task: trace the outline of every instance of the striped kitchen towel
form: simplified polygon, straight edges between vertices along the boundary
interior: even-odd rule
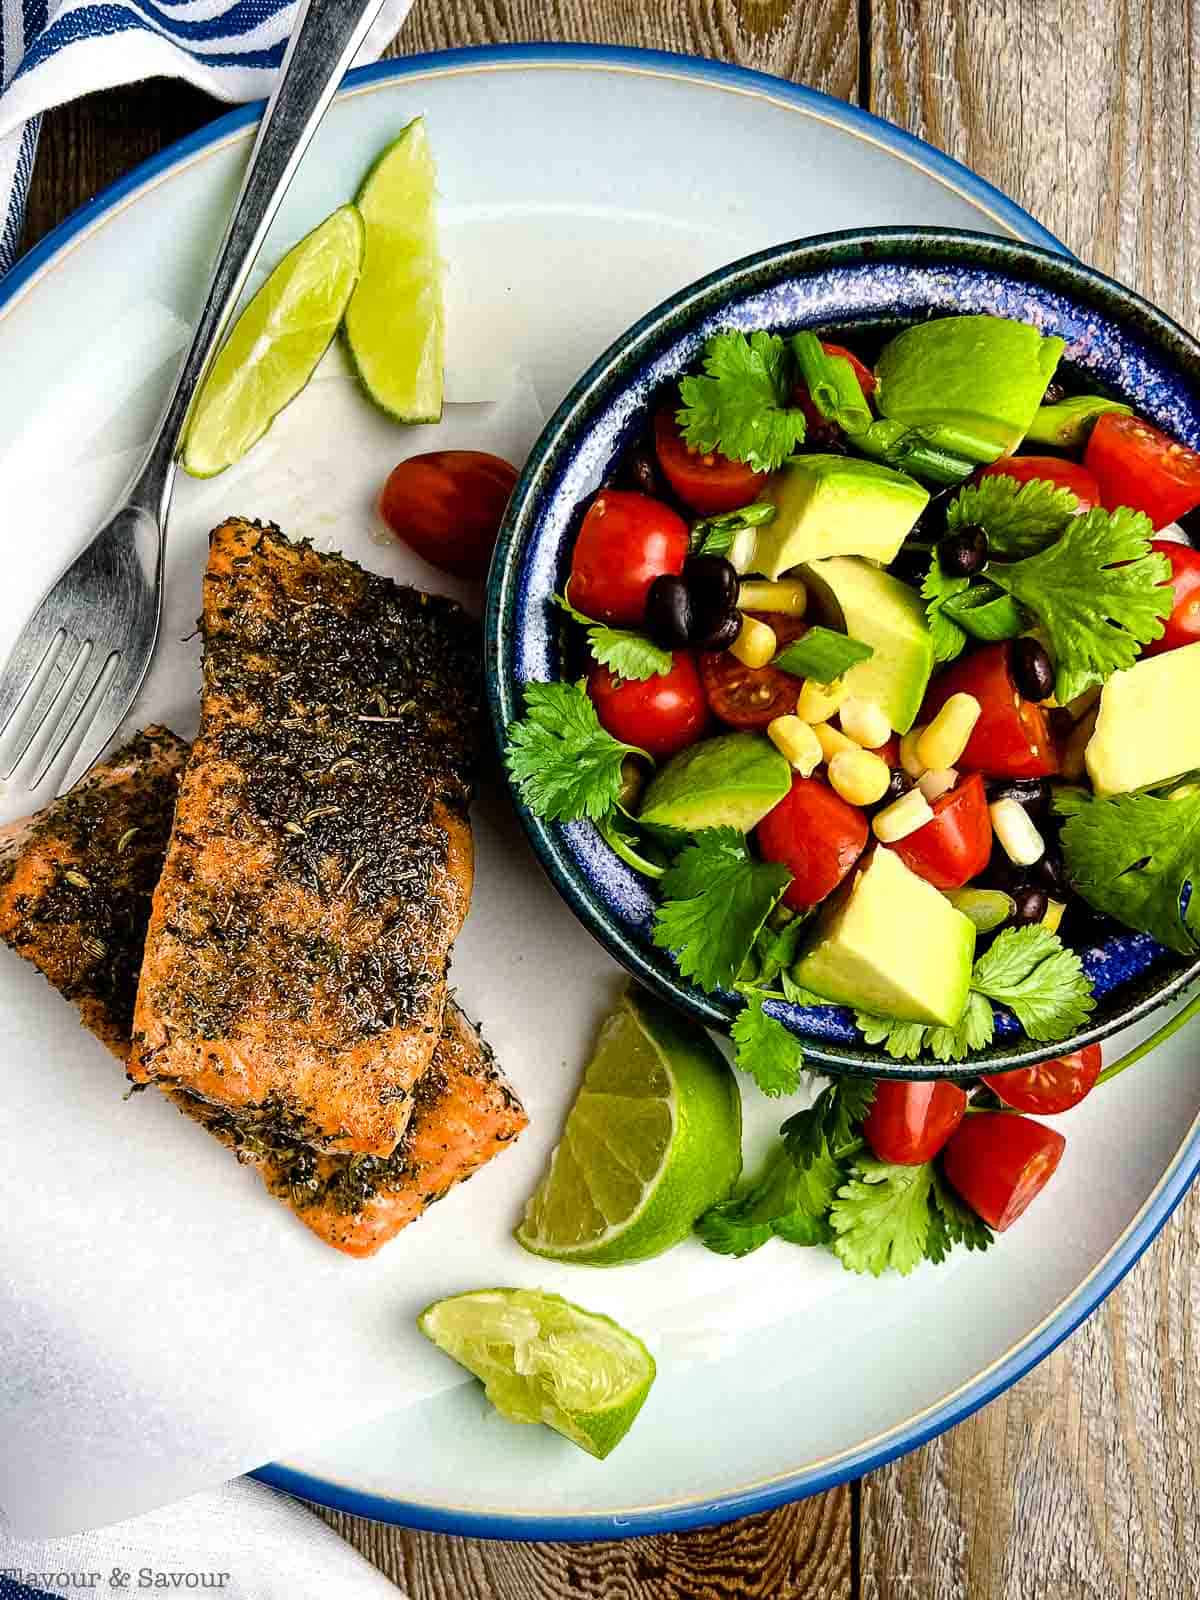
[[[294,0],[0,0],[0,277],[16,258],[42,111],[85,93],[153,76],[178,76],[225,101],[245,101],[267,96],[283,54],[295,6]],[[388,0],[359,55],[359,62],[375,60],[397,31],[413,0]]]

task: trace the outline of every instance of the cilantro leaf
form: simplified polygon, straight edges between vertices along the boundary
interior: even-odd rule
[[[960,1244],[970,1251],[985,1250],[995,1241],[992,1231],[984,1221],[960,1200],[935,1167],[931,1192],[933,1204],[929,1231],[926,1242],[926,1257],[938,1265],[944,1261],[954,1246]]]
[[[695,555],[726,555],[732,546],[736,535],[744,529],[763,526],[773,521],[777,513],[777,507],[771,501],[757,501],[736,510],[700,519],[692,524],[690,535],[690,554]]]
[[[931,1223],[930,1195],[933,1183],[933,1164],[910,1166],[891,1165],[870,1157],[860,1157],[852,1167],[850,1180],[839,1189],[830,1211],[830,1222],[836,1236],[833,1245],[834,1252],[848,1270],[878,1276],[889,1267],[906,1276],[925,1258]]]
[[[946,603],[965,593],[971,581],[966,577],[949,577],[943,571],[936,548],[931,553],[930,568],[922,584],[921,593],[926,605],[926,613],[931,635],[935,663],[944,663],[953,660],[962,650],[966,642],[967,634],[945,611]]]
[[[681,973],[709,992],[733,984],[763,925],[790,882],[791,874],[784,866],[753,860],[743,835],[731,827],[703,830],[678,856],[662,880],[663,900],[656,912],[653,934],[654,944],[675,953]]]
[[[867,1115],[874,1097],[875,1085],[872,1079],[845,1077],[832,1082],[823,1089],[811,1106],[787,1119],[780,1130],[790,1158],[798,1168],[807,1168],[827,1152],[835,1157],[847,1146],[853,1146],[858,1138],[858,1126]]]
[[[785,968],[779,975],[780,985],[787,1001],[792,1004],[803,1007],[823,1007],[833,1005],[831,1001],[799,984],[793,979],[789,970]]]
[[[757,966],[752,985],[757,988],[769,988],[776,979],[782,979],[794,962],[809,919],[804,915],[796,915],[778,927],[772,926],[775,916],[762,928],[751,953],[751,963]]]
[[[621,765],[626,755],[646,753],[616,740],[600,726],[594,707],[582,684],[559,683],[530,683],[525,686],[526,716],[510,723],[506,731],[505,762],[520,788],[521,798],[533,813],[547,820],[601,819],[616,806],[621,787]]]
[[[704,358],[705,376],[687,376],[680,381],[682,405],[676,416],[686,443],[702,453],[717,451],[734,460],[747,462],[755,471],[769,472],[778,468],[805,438],[804,410],[787,404],[791,385],[791,363],[783,339],[759,330],[748,337],[740,332],[720,332],[708,340]]]
[[[759,1248],[774,1236],[800,1246],[829,1243],[833,1235],[826,1216],[844,1174],[831,1157],[823,1156],[802,1172],[793,1165],[782,1145],[775,1146],[762,1172],[734,1195],[710,1208],[699,1220],[695,1230],[706,1247],[718,1253],[741,1257]]]
[[[1079,500],[1068,488],[1056,486],[1048,479],[1036,479],[1021,483],[1009,476],[996,475],[983,478],[976,484],[964,488],[947,509],[947,528],[952,532],[967,525],[983,526],[988,536],[988,545],[993,556],[1020,557],[1041,550],[1061,536],[1079,507]]]
[[[746,1005],[733,1022],[731,1032],[735,1047],[735,1066],[752,1077],[763,1094],[771,1098],[794,1094],[799,1086],[799,1075],[803,1065],[803,1053],[798,1040],[778,1019],[766,1013],[762,994],[753,991],[748,995]]]
[[[572,618],[587,629],[589,648],[596,661],[607,666],[618,677],[633,681],[645,681],[655,675],[667,675],[672,670],[673,657],[671,652],[661,648],[643,635],[627,629],[622,629],[599,623],[578,611],[565,595],[554,595],[554,602]]]
[[[1129,794],[1097,798],[1082,791],[1060,794],[1055,808],[1067,817],[1061,833],[1064,861],[1071,883],[1090,905],[1177,952],[1192,957],[1200,946],[1200,795],[1186,794],[1176,799],[1162,794]],[[1184,890],[1191,887],[1184,910]]]
[[[897,1060],[916,1059],[924,1049],[940,1061],[960,1060],[991,1042],[994,1031],[994,1014],[986,998],[973,991],[958,1023],[952,1026],[925,1025],[879,1017],[856,1011],[855,1020],[867,1043],[875,1045],[882,1044],[889,1055]]]
[[[873,647],[846,635],[817,625],[795,640],[776,656],[772,664],[785,672],[827,685],[840,677],[853,666],[869,659],[874,653]]]
[[[1055,695],[1064,704],[1114,672],[1131,666],[1140,654],[1139,646],[1161,636],[1173,603],[1168,561],[1149,549],[1153,531],[1146,514],[1123,507],[1111,513],[1097,508],[1070,520],[1060,539],[1039,553],[1011,564],[989,563],[986,576],[1031,610],[1045,631],[1056,663]]]
[[[926,1026],[920,1023],[877,1017],[873,1015],[856,1011],[855,1020],[867,1043],[873,1045],[883,1045],[888,1055],[897,1060],[914,1059],[920,1054],[925,1040]]]
[[[1003,931],[975,964],[971,987],[978,993],[1011,1009],[1029,1038],[1041,1043],[1066,1037],[1084,1023],[1095,1005],[1090,981],[1084,972],[1078,955],[1041,924]]]

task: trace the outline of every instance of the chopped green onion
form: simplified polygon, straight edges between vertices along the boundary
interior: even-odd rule
[[[641,854],[636,842],[618,828],[614,815],[610,812],[597,822],[597,828],[604,840],[619,858],[636,871],[652,879],[662,879],[666,868]]]
[[[771,501],[757,501],[734,511],[698,520],[692,524],[690,550],[692,555],[727,555],[736,534],[744,529],[762,526],[772,521],[776,514],[776,507]]]
[[[810,678],[821,684],[832,683],[852,667],[873,656],[873,647],[855,639],[821,626],[815,626],[791,643],[774,658],[773,665],[797,677]]]
[[[1002,926],[1016,911],[1015,901],[1005,891],[965,888],[948,892],[946,898],[975,925],[977,932],[981,934],[989,933]]]
[[[813,333],[803,332],[792,337],[792,350],[815,407],[824,418],[835,423],[852,437],[865,431],[872,423],[872,413],[851,363],[843,356],[830,355]]]
[[[991,584],[985,582],[971,587],[963,593],[946,600],[941,609],[968,634],[982,641],[995,642],[1017,637],[1025,628],[1025,616],[1021,608],[1010,596]]]
[[[1025,443],[1040,443],[1064,450],[1079,448],[1085,443],[1096,420],[1101,415],[1108,412],[1132,415],[1132,408],[1126,404],[1100,396],[1082,396],[1066,399],[1056,404],[1040,406],[1025,436]]]

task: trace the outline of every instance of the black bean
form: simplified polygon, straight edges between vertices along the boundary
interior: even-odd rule
[[[647,439],[640,439],[626,449],[619,461],[613,476],[613,487],[631,490],[659,499],[667,497],[667,489],[658,467],[657,458],[652,446]]]
[[[672,574],[663,574],[654,580],[648,593],[645,616],[647,630],[656,643],[667,649],[674,650],[686,646],[691,640],[693,629],[693,613],[688,587],[683,578]]]
[[[1054,405],[1066,398],[1066,389],[1062,384],[1056,381],[1051,381],[1048,385],[1041,402],[1042,405]]]
[[[987,535],[984,529],[977,525],[968,525],[941,539],[937,547],[939,563],[947,577],[972,576],[980,572],[987,563],[989,551]]]
[[[737,603],[740,581],[737,571],[726,558],[715,555],[701,555],[688,559],[684,568],[684,578],[687,584],[694,615],[705,620],[724,617]]]
[[[897,767],[892,769],[887,789],[877,804],[877,809],[882,809],[901,797],[914,787],[914,780],[901,768]]]
[[[1041,859],[1032,869],[1032,875],[1035,881],[1045,888],[1051,896],[1061,900],[1069,890],[1064,866],[1060,857],[1047,853]]]
[[[1004,798],[1013,798],[1035,817],[1044,816],[1049,812],[1051,796],[1050,786],[1045,779],[1001,779],[989,781],[986,785],[989,804]]]
[[[734,608],[707,624],[706,632],[697,631],[693,642],[702,650],[711,651],[725,649],[735,641],[741,629],[743,619],[741,613]]]
[[[1033,701],[1043,701],[1051,695],[1054,685],[1054,670],[1048,653],[1042,644],[1034,637],[1024,636],[1013,641],[1010,658],[1010,669],[1015,687],[1024,698]]]
[[[1044,888],[1025,879],[1014,884],[1009,891],[1015,903],[1015,908],[1009,919],[1008,926],[1017,928],[1041,922],[1046,913],[1049,898]]]

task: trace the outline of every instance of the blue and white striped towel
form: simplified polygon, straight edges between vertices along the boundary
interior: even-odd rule
[[[292,0],[69,0],[0,0],[0,277],[11,266],[19,246],[23,214],[36,148],[41,112],[88,92],[154,76],[179,77],[225,101],[245,101],[267,96],[282,56],[296,5]],[[395,34],[412,0],[391,0],[384,7],[358,58],[373,61]]]

